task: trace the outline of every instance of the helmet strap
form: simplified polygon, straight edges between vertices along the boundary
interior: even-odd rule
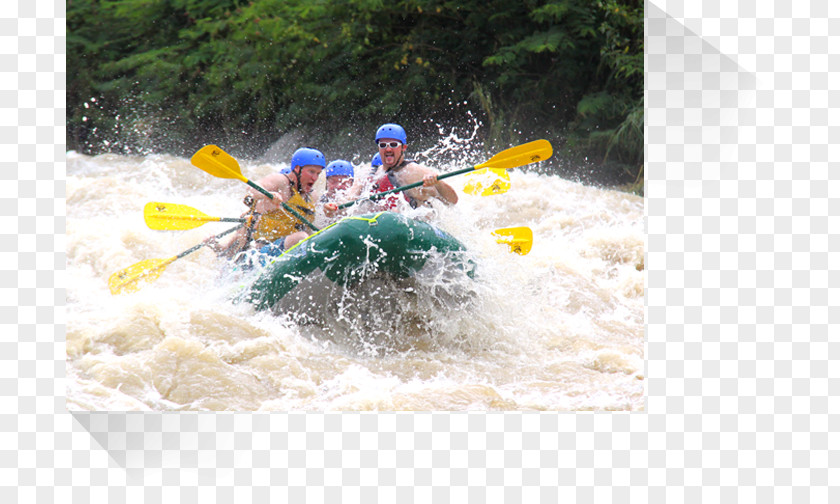
[[[300,182],[302,167],[298,165],[292,171],[295,175],[296,181],[295,186],[296,184],[297,193],[302,194],[302,190],[301,181]]]

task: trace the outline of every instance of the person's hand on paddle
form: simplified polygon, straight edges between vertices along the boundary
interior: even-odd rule
[[[220,242],[218,234],[215,236],[211,236],[203,240],[200,245],[208,246],[215,253],[220,256],[229,258],[237,251],[241,249],[240,243],[243,238],[243,236],[233,235],[233,238],[224,240],[224,242]],[[234,245],[238,245],[235,248]]]
[[[438,175],[434,173],[427,173],[422,180],[422,186],[425,188],[434,188],[442,201],[447,204],[454,204],[458,202],[458,197],[453,188],[444,182],[438,180]]]
[[[506,170],[545,160],[551,157],[553,150],[550,143],[543,139],[509,148],[492,156],[489,160],[474,166],[435,176],[429,179],[429,185],[436,185],[441,179],[485,168]],[[390,193],[405,191],[426,184],[425,179],[351,201],[340,203],[339,208],[343,209],[366,200],[377,200]],[[450,192],[446,191],[449,196],[448,200],[451,204],[457,202],[457,194],[454,190]],[[508,189],[500,186],[501,190],[481,192],[480,195],[500,194]]]
[[[335,202],[329,202],[331,203],[327,203],[323,206],[325,217],[330,218],[334,217],[338,210],[338,206]]]
[[[259,193],[255,192],[252,196],[256,202],[255,207],[255,211],[261,214],[279,210],[284,208],[283,203],[288,196],[276,190],[268,191],[272,198],[270,199]]]

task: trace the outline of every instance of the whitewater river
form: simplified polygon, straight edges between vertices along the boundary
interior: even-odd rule
[[[474,279],[459,277],[455,286],[431,274],[412,284],[371,286],[326,302],[312,323],[301,323],[292,312],[255,311],[251,306],[230,301],[238,285],[220,278],[221,262],[207,246],[170,264],[159,278],[135,293],[115,296],[109,292],[108,279],[116,271],[146,259],[172,257],[233,224],[212,223],[187,231],[154,231],[145,226],[143,211],[146,202],[157,201],[188,205],[214,217],[238,217],[244,210],[245,183],[214,177],[191,165],[188,159],[162,155],[90,157],[71,152],[67,156],[67,406],[69,410],[259,410],[280,411],[381,410],[643,410],[645,406],[644,281],[644,199],[617,191],[589,187],[554,176],[511,170],[511,189],[504,194],[484,197],[463,194],[466,175],[446,180],[459,192],[459,204],[438,210],[433,222],[466,244],[479,268]],[[529,226],[534,233],[534,246],[527,256],[513,254],[490,234],[495,228]],[[283,166],[240,160],[243,173],[253,181]],[[444,173],[472,164],[437,167]]]

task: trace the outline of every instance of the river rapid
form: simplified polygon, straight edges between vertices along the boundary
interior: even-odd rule
[[[427,410],[450,411],[477,410],[645,410],[644,263],[644,199],[621,192],[590,187],[554,176],[511,169],[511,188],[504,194],[482,197],[463,193],[467,175],[446,179],[459,192],[460,203],[450,207],[436,206],[431,222],[463,242],[477,265],[475,279],[431,274],[408,284],[373,283],[354,291],[335,290],[313,307],[258,312],[250,304],[233,302],[232,294],[246,279],[231,281],[219,275],[224,263],[206,246],[170,264],[159,278],[132,294],[111,295],[107,281],[114,272],[146,259],[172,257],[233,225],[215,222],[187,231],[153,231],[145,225],[142,208],[151,201],[185,204],[216,217],[240,217],[247,188],[240,181],[216,178],[191,165],[188,159],[164,155],[126,156],[108,154],[95,156],[67,153],[67,406],[69,410],[233,410],[242,411]],[[528,256],[514,254],[491,235],[493,229],[525,225],[533,229],[534,245]],[[285,166],[240,159],[242,174],[254,181]],[[444,173],[471,165],[455,163],[434,166]],[[302,321],[299,311],[310,309],[315,316]]]

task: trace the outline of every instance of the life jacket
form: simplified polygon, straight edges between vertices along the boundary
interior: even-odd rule
[[[400,198],[399,194],[407,201],[412,208],[418,207],[418,201],[408,195],[405,190],[400,193],[393,193],[376,201],[383,207],[388,210],[392,210],[397,207]],[[382,193],[394,189],[398,187],[394,168],[386,171],[386,174],[375,182],[373,188],[374,193]],[[399,166],[395,167],[398,170],[407,164],[413,162],[412,160],[404,160]]]
[[[252,239],[272,242],[298,231],[306,230],[307,226],[283,208],[260,214],[253,229]],[[301,194],[296,187],[290,186],[292,196],[285,203],[306,218],[312,219],[315,214],[315,206],[309,194]]]

